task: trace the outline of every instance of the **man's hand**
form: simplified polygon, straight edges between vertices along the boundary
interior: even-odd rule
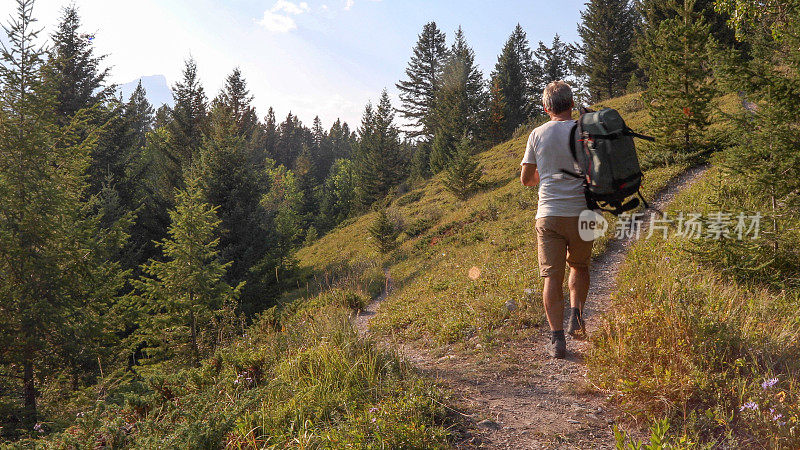
[[[537,167],[535,164],[523,164],[522,167],[520,179],[522,185],[525,186],[530,186],[530,187],[538,185],[540,181],[540,179]]]

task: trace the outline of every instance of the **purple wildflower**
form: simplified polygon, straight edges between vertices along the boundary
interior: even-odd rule
[[[372,414],[374,414],[378,412],[378,408],[377,407],[374,407],[370,408],[369,412]]]
[[[755,402],[751,401],[749,401],[740,407],[740,411],[743,411],[747,409],[752,410],[758,410],[758,406]]]
[[[373,417],[371,420],[372,423],[375,423],[376,422],[376,418]]]
[[[772,379],[768,379],[763,382],[762,383],[762,387],[763,389],[767,389],[773,387],[778,382],[778,378],[770,378]]]

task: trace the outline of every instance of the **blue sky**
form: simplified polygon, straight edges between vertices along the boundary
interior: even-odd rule
[[[584,0],[487,1],[483,0],[450,1],[396,0],[226,0],[137,0],[73,0],[80,10],[86,32],[96,32],[95,45],[100,53],[108,54],[107,63],[112,67],[111,82],[124,83],[145,75],[164,74],[171,85],[179,79],[184,59],[191,55],[196,59],[203,84],[211,98],[223,85],[225,76],[237,65],[241,68],[255,97],[255,104],[262,117],[272,105],[280,119],[291,110],[308,124],[319,114],[327,128],[338,116],[356,126],[366,102],[377,97],[385,86],[396,101],[395,83],[402,78],[414,44],[424,24],[433,20],[452,38],[453,31],[461,25],[484,73],[488,77],[505,40],[518,22],[524,27],[534,48],[540,40],[550,42],[556,32],[569,42],[577,40],[576,28]],[[59,11],[69,0],[37,0],[35,14],[49,34],[58,19]],[[14,0],[0,0],[0,10],[4,19],[14,11]]]

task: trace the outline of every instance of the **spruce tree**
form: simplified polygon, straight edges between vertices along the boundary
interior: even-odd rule
[[[233,286],[246,281],[241,297],[241,310],[250,315],[269,306],[277,292],[274,280],[275,267],[284,255],[273,252],[277,237],[271,232],[270,217],[261,202],[267,188],[266,174],[251,162],[244,139],[238,132],[238,125],[231,109],[217,104],[210,115],[209,133],[201,150],[201,156],[197,165],[197,174],[205,199],[216,208],[221,221],[220,254],[225,261],[232,261],[224,279]]]
[[[176,208],[170,212],[172,223],[169,230],[169,237],[160,243],[164,258],[151,260],[143,269],[146,275],[135,283],[147,314],[141,332],[147,346],[145,350],[149,358],[156,362],[167,361],[171,363],[182,360],[195,367],[216,343],[213,338],[215,330],[209,329],[215,317],[220,315],[224,308],[233,309],[242,285],[232,288],[223,279],[231,263],[220,262],[218,230],[220,222],[216,214],[217,209],[204,201],[198,178],[189,178],[186,183],[186,189],[178,193]]]
[[[408,134],[413,137],[419,136],[431,138],[436,129],[435,114],[436,94],[439,88],[442,73],[448,54],[445,34],[437,26],[435,22],[431,22],[425,25],[414,48],[412,57],[406,70],[407,79],[399,82],[396,86],[400,92],[401,106],[399,110],[402,116],[409,121],[416,129]]]
[[[378,251],[382,253],[389,253],[397,247],[397,239],[400,233],[396,226],[389,217],[388,212],[384,209],[380,211],[368,230],[373,240],[373,244]]]
[[[642,47],[646,72],[650,80],[648,89],[644,96],[651,119],[650,126],[661,144],[674,149],[681,149],[687,152],[702,138],[708,125],[714,89],[709,78],[713,75],[710,64],[713,54],[713,40],[709,35],[709,27],[695,8],[695,0],[684,0],[682,6],[675,5],[676,16],[661,22],[653,39]]]
[[[401,181],[407,174],[407,156],[402,150],[399,137],[399,131],[394,122],[394,113],[387,91],[383,90],[377,109],[373,109],[372,105],[368,104],[363,115],[362,126],[359,131],[360,140],[355,157],[355,166],[357,193],[361,205],[368,206],[388,193],[390,189]]]
[[[797,112],[800,108],[800,38],[797,32],[800,28],[800,0],[790,0],[786,2],[765,4],[756,0],[718,1],[719,10],[736,19],[732,22],[738,37],[757,57],[743,62],[740,58],[730,58],[724,66],[724,81],[743,96],[743,107],[739,115],[735,116],[733,133],[736,137],[734,146],[718,154],[714,162],[723,168],[725,175],[734,177],[736,186],[747,190],[754,200],[747,203],[748,214],[758,211],[762,215],[759,240],[727,239],[717,244],[718,256],[725,258],[759,283],[775,280],[772,285],[784,290],[787,285],[797,285],[796,275],[798,268],[796,237],[792,232],[797,226],[797,211],[800,205],[800,143],[797,138]],[[733,209],[739,206],[726,203],[726,207]]]
[[[505,113],[507,108],[504,95],[500,87],[499,80],[495,79],[492,82],[490,91],[485,134],[486,138],[490,144],[495,144],[501,142],[505,136],[504,133]]]
[[[121,107],[111,132],[113,145],[109,146],[114,157],[107,167],[108,188],[112,188],[119,199],[121,213],[135,212],[136,218],[130,230],[130,239],[120,260],[125,267],[137,271],[141,265],[156,254],[155,242],[165,238],[169,219],[166,204],[160,202],[161,195],[154,191],[149,179],[154,163],[147,152],[147,136],[152,131],[153,109],[146,97],[146,93],[140,82],[128,101]]]
[[[729,22],[732,17],[724,5],[730,3],[726,0],[697,0],[695,4],[695,11],[701,15],[709,26],[709,32],[717,44],[725,48],[735,48],[746,53],[749,42],[745,40],[737,40],[734,31]],[[641,28],[641,35],[636,38],[641,43],[643,39],[653,36],[661,21],[679,16],[673,5],[662,0],[638,0],[634,5],[642,21]],[[734,21],[742,19],[734,16]],[[747,1],[740,4],[746,5]],[[717,7],[718,3],[721,7]]]
[[[260,124],[261,129],[260,133],[261,137],[258,141],[254,150],[253,159],[254,164],[261,168],[265,168],[271,165],[274,159],[278,137],[278,126],[273,108],[271,106],[262,124]]]
[[[293,172],[282,165],[267,170],[268,184],[269,190],[262,199],[261,203],[266,210],[273,223],[272,227],[277,235],[272,251],[277,254],[287,256],[297,247],[303,235],[303,228],[304,218],[300,213],[304,205],[303,193],[301,189],[299,181]],[[279,266],[282,276],[286,275],[286,268]],[[272,274],[277,273],[274,268]]]
[[[248,90],[246,82],[239,68],[235,68],[231,74],[226,78],[225,84],[216,101],[228,109],[229,113],[233,116],[236,127],[237,134],[241,136],[248,148],[247,152],[253,152],[259,137],[259,124],[255,109],[252,105],[253,97]]]
[[[338,118],[328,133],[332,152],[334,160],[344,158],[348,159],[352,157],[354,141],[353,137],[351,134],[349,126],[346,122],[342,123]]]
[[[284,121],[279,125],[277,142],[275,148],[274,158],[277,163],[286,166],[287,168],[294,169],[294,165],[303,148],[303,144],[307,144],[311,142],[311,132],[302,123],[299,118],[290,112]]]
[[[314,178],[319,181],[324,180],[327,176],[335,160],[336,156],[334,152],[333,144],[330,137],[323,127],[320,119],[317,115],[314,120],[312,127],[312,157],[314,164]]]
[[[199,155],[207,125],[207,99],[203,88],[198,78],[196,62],[190,58],[185,63],[182,80],[175,85],[173,89],[174,105],[167,128],[169,133],[168,156],[177,167],[177,178],[181,179],[185,170],[189,168]],[[181,183],[175,186],[180,187]]]
[[[544,85],[553,81],[562,80],[566,80],[571,74],[571,67],[574,66],[574,60],[573,49],[561,40],[560,36],[556,34],[553,39],[551,46],[549,47],[540,41],[537,49],[534,53],[536,64],[539,68],[539,74]]]
[[[356,205],[355,186],[355,181],[352,161],[347,159],[338,159],[334,164],[328,176],[324,181],[320,201],[320,216],[316,226],[319,231],[323,232],[329,230],[349,217],[353,212]]]
[[[0,274],[0,367],[21,384],[20,391],[11,393],[10,400],[14,406],[21,400],[21,411],[15,412],[27,427],[38,421],[38,381],[59,376],[71,368],[95,369],[85,366],[86,359],[102,358],[99,342],[113,342],[105,313],[121,289],[124,273],[110,259],[124,242],[125,234],[120,225],[102,231],[100,217],[91,213],[98,205],[85,202],[88,187],[85,173],[98,140],[97,134],[84,135],[80,127],[59,125],[56,92],[45,78],[43,67],[44,51],[37,46],[38,34],[32,14],[34,0],[17,0],[17,14],[5,28],[8,36],[0,48],[0,111]]]
[[[415,180],[426,179],[431,175],[430,165],[431,143],[424,141],[422,142],[417,142],[414,147],[411,159],[411,172],[410,177]]]
[[[634,8],[628,0],[591,0],[586,5],[586,9],[581,12],[581,22],[578,26],[578,32],[582,40],[580,51],[584,56],[579,70],[588,76],[588,89],[592,100],[599,101],[618,96],[627,91],[627,85],[637,69],[631,48],[635,38],[638,16]]]
[[[93,149],[92,160],[89,170],[90,194],[98,194],[102,188],[103,182],[112,171],[113,183],[121,180],[119,173],[126,157],[124,149],[120,149],[118,144],[122,107],[114,97],[114,86],[106,86],[106,80],[110,69],[101,67],[105,57],[94,55],[93,34],[82,32],[77,6],[71,5],[62,9],[60,19],[56,30],[51,37],[53,43],[44,70],[46,83],[50,84],[55,93],[57,123],[61,126],[66,126],[72,122],[80,139],[85,139],[90,134],[100,132],[98,143]]]
[[[56,31],[51,37],[53,45],[46,72],[47,83],[51,83],[56,92],[56,108],[59,124],[64,125],[81,109],[90,108],[110,99],[113,94],[113,88],[105,85],[109,72],[108,68],[102,69],[101,65],[105,57],[95,55],[93,45],[94,34],[81,32],[81,22],[76,5],[70,5],[62,9],[59,23]]]
[[[447,167],[445,181],[447,189],[459,199],[464,200],[468,198],[479,186],[480,180],[482,176],[482,167],[476,160],[473,155],[472,146],[469,139],[463,136],[456,148],[456,152],[452,160],[451,164]]]
[[[437,94],[436,107],[437,129],[430,157],[430,165],[432,173],[437,173],[446,167],[455,152],[455,147],[463,135],[473,139],[477,138],[484,120],[486,97],[482,74],[474,63],[474,52],[468,45],[462,31],[459,26],[444,72],[442,85]]]
[[[526,123],[533,112],[538,112],[538,102],[534,100],[542,84],[540,77],[535,67],[526,34],[519,23],[508,39],[501,52],[492,75],[492,84],[496,83],[505,101],[503,128],[503,138],[510,137],[519,125]]]

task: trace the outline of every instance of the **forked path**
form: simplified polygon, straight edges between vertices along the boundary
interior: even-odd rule
[[[614,448],[612,429],[616,412],[587,380],[583,356],[590,345],[588,340],[575,340],[568,337],[568,354],[565,360],[549,359],[544,352],[544,345],[550,337],[548,327],[541,327],[528,338],[507,342],[493,350],[490,357],[433,354],[427,349],[401,344],[391,345],[424,373],[435,378],[454,392],[459,411],[472,422],[473,429],[455,443],[457,448],[494,448],[499,449]],[[610,239],[604,251],[593,260],[591,271],[591,286],[584,314],[589,335],[596,330],[601,314],[608,309],[620,267],[635,238],[621,240]],[[674,178],[653,200],[651,206],[662,209],[703,174],[708,166],[697,166]],[[387,290],[355,319],[360,332],[365,333],[370,319],[391,290],[391,279],[387,276]],[[651,212],[646,210],[643,222],[648,223]]]

